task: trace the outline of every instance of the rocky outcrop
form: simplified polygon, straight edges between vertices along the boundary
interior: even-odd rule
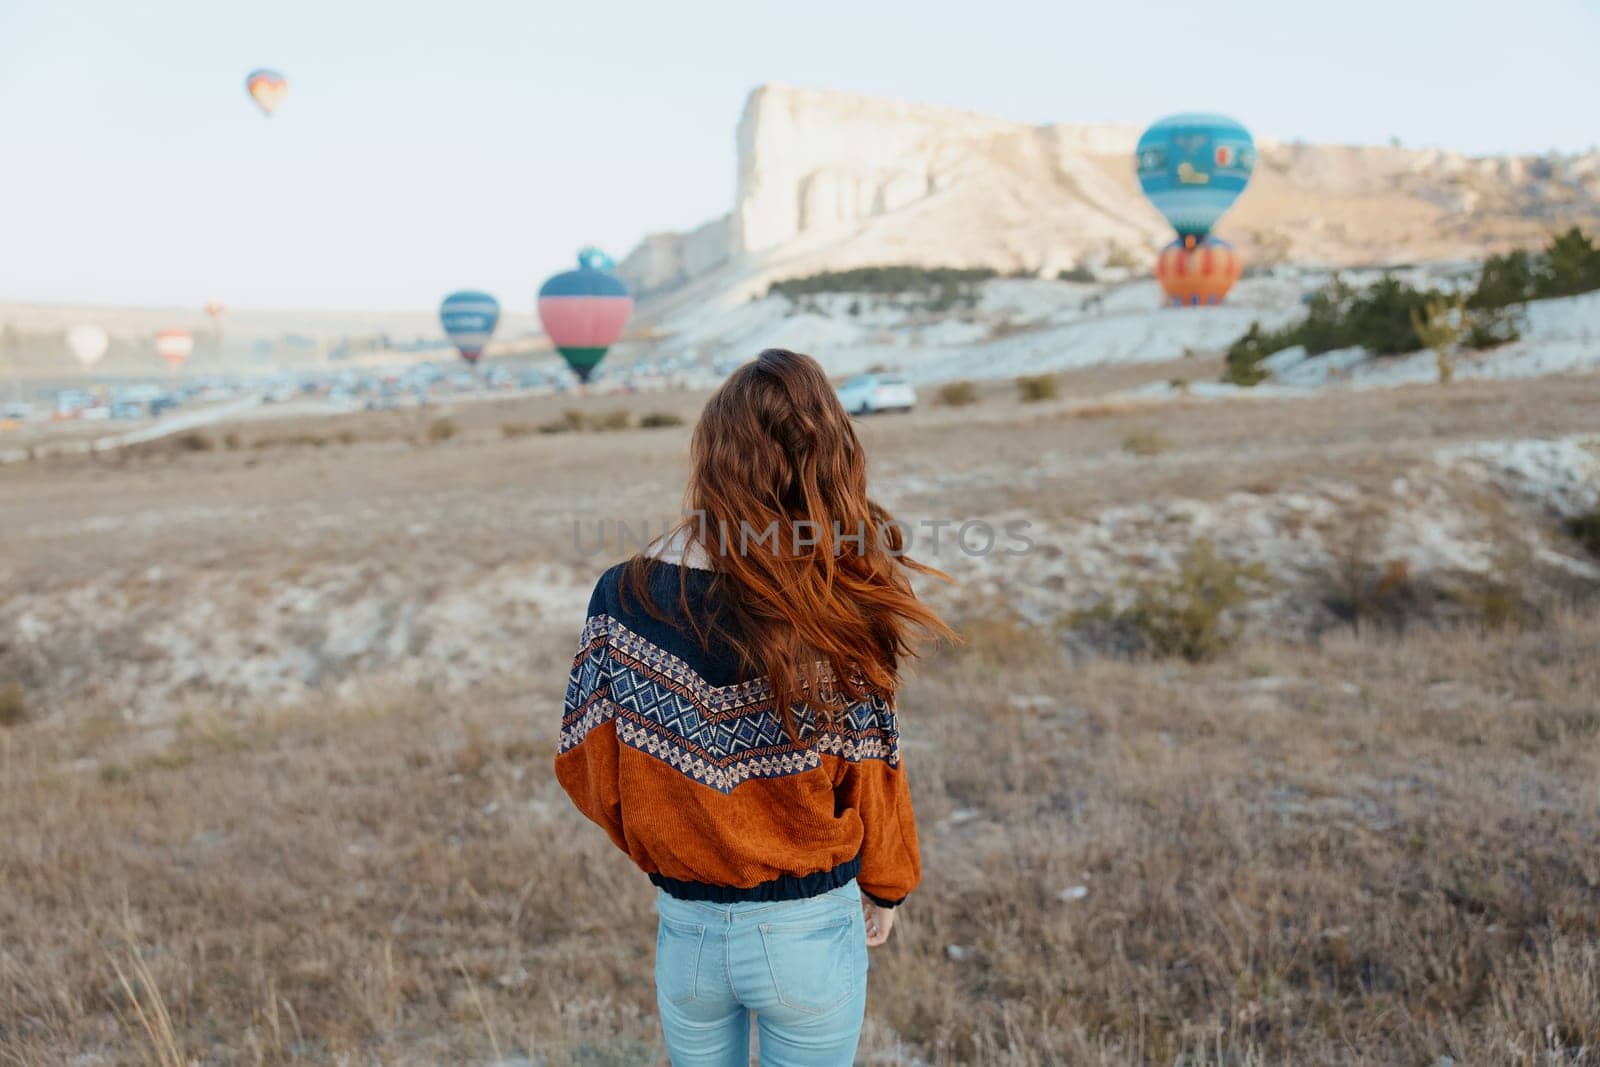
[[[686,233],[652,234],[624,260],[618,271],[642,298],[667,292],[716,272],[718,286],[754,286],[753,278],[882,263],[971,266],[1051,274],[1086,260],[1142,262],[1171,234],[1139,192],[1130,159],[1138,128],[1113,125],[1027,125],[970,112],[827,91],[765,86],[751,92],[737,129],[737,196],[729,214]],[[1600,218],[1600,154],[1473,158],[1434,149],[1288,144],[1261,139],[1261,163],[1249,188],[1218,230],[1255,262],[1291,259],[1345,265],[1482,253],[1485,246],[1538,241],[1556,224]]]
[[[649,235],[619,264],[618,271],[635,294],[648,294],[674,288],[717,267],[728,260],[732,251],[729,238],[730,216],[722,216],[685,233],[667,232]]]

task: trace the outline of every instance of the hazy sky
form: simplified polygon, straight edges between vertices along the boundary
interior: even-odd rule
[[[485,287],[522,311],[531,308],[538,283],[589,241],[622,255],[646,232],[692,225],[728,209],[734,186],[734,127],[747,91],[765,81],[843,89],[958,106],[1025,121],[1145,121],[1175,110],[1222,110],[1266,137],[1320,141],[1428,143],[1476,152],[1586,148],[1599,139],[1600,5],[1580,0],[1509,3],[1344,0],[1340,3],[947,2],[696,0],[524,2],[376,0],[148,0],[0,0],[0,299],[195,306],[213,297],[237,306],[430,307],[450,288]],[[255,66],[277,67],[292,82],[279,116],[264,120],[245,97],[242,79]]]

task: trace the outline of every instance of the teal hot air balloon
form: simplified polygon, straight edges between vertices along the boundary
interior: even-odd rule
[[[592,249],[585,249],[579,256],[579,269],[555,274],[543,284],[538,293],[538,312],[547,335],[580,380],[586,384],[610,346],[621,337],[632,311],[632,300],[625,285],[608,271],[590,266]]]
[[[497,325],[500,309],[498,302],[491,294],[478,291],[458,291],[447,296],[441,304],[439,311],[442,328],[468,364],[475,365],[492,336]]]
[[[1209,114],[1178,114],[1158,120],[1143,133],[1136,148],[1138,178],[1143,192],[1177,231],[1184,244],[1190,247],[1205,238],[1219,217],[1233,204],[1248,182],[1257,158],[1251,135],[1241,124],[1225,116]]]

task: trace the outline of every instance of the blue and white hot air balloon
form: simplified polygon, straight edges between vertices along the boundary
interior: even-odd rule
[[[450,340],[458,349],[462,358],[474,366],[494,333],[499,318],[500,306],[492,295],[478,291],[459,291],[449,295],[442,302],[439,313],[442,326]]]
[[[1216,114],[1178,114],[1158,120],[1143,133],[1136,146],[1138,179],[1144,194],[1172,225],[1187,248],[1205,239],[1218,218],[1233,204],[1248,182],[1257,158],[1251,134],[1235,120]]]

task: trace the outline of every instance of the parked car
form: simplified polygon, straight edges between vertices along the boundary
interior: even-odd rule
[[[916,395],[912,386],[901,377],[878,374],[866,374],[850,379],[839,388],[839,397],[846,411],[853,415],[860,415],[890,411],[907,412],[913,409],[916,403]]]

